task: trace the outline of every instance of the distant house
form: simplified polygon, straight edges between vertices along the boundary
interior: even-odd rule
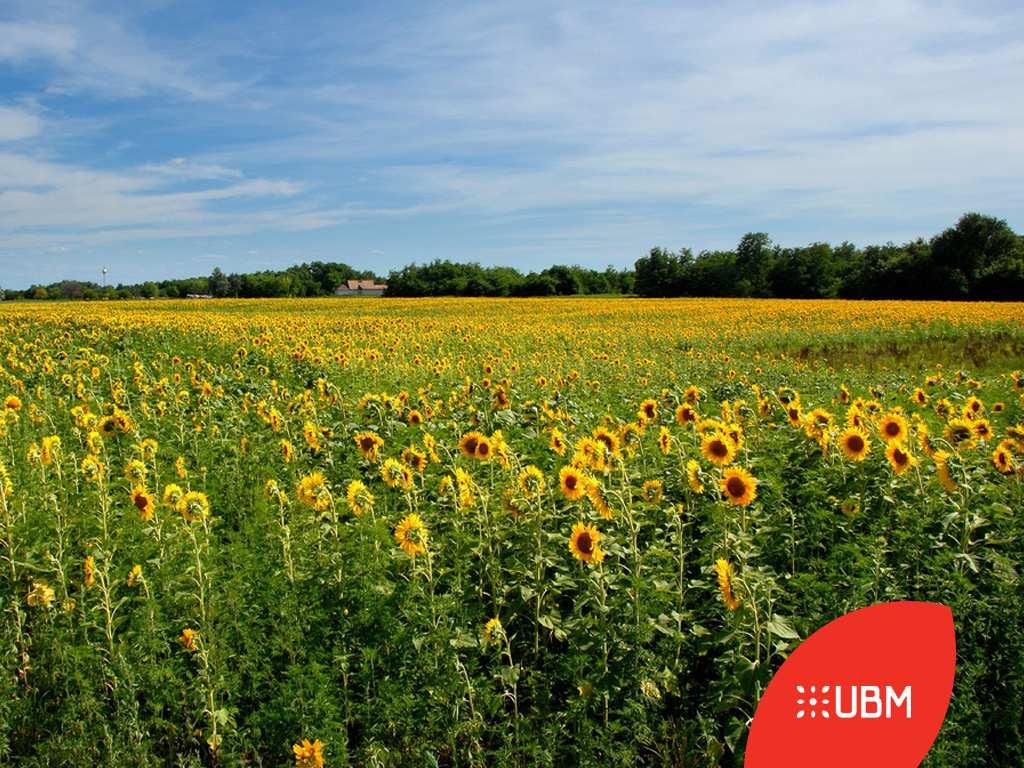
[[[185,295],[187,299],[211,299],[213,298],[212,294],[196,294],[190,293]]]
[[[367,280],[349,280],[337,287],[335,291],[335,295],[340,296],[381,296],[387,290],[387,285],[377,283],[372,279]]]

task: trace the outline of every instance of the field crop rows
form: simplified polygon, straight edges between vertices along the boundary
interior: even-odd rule
[[[958,669],[949,716],[926,766],[1018,765],[1024,750],[1024,596],[1018,575],[1024,558],[1024,304],[695,300],[449,300],[439,299],[0,304],[0,760],[23,765],[633,765],[738,766],[753,708],[775,669],[802,638],[844,611],[886,600],[925,599],[952,606],[958,631]]]

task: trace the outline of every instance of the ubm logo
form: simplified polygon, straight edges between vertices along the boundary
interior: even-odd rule
[[[901,709],[905,719],[912,719],[912,687],[908,685],[898,692],[893,686],[861,685],[846,686],[836,685],[808,686],[796,685],[797,720],[808,716],[812,719],[831,719],[833,715],[839,719],[893,719]]]

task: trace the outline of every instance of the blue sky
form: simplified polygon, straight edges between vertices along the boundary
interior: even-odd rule
[[[0,4],[0,285],[14,288],[66,278],[97,279],[104,264],[115,282],[274,268],[310,260],[336,260],[383,273],[413,261],[448,258],[532,269],[555,263],[626,267],[652,247],[731,248],[745,231],[768,231],[777,243],[898,241],[937,233],[968,209],[992,213],[1024,228],[1024,4],[1017,2],[702,3],[514,2],[213,2],[2,0]]]

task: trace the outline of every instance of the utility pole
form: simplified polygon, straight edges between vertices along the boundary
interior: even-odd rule
[[[102,281],[104,290],[106,287],[106,277],[108,270],[106,266],[103,266],[102,269],[103,281]]]

